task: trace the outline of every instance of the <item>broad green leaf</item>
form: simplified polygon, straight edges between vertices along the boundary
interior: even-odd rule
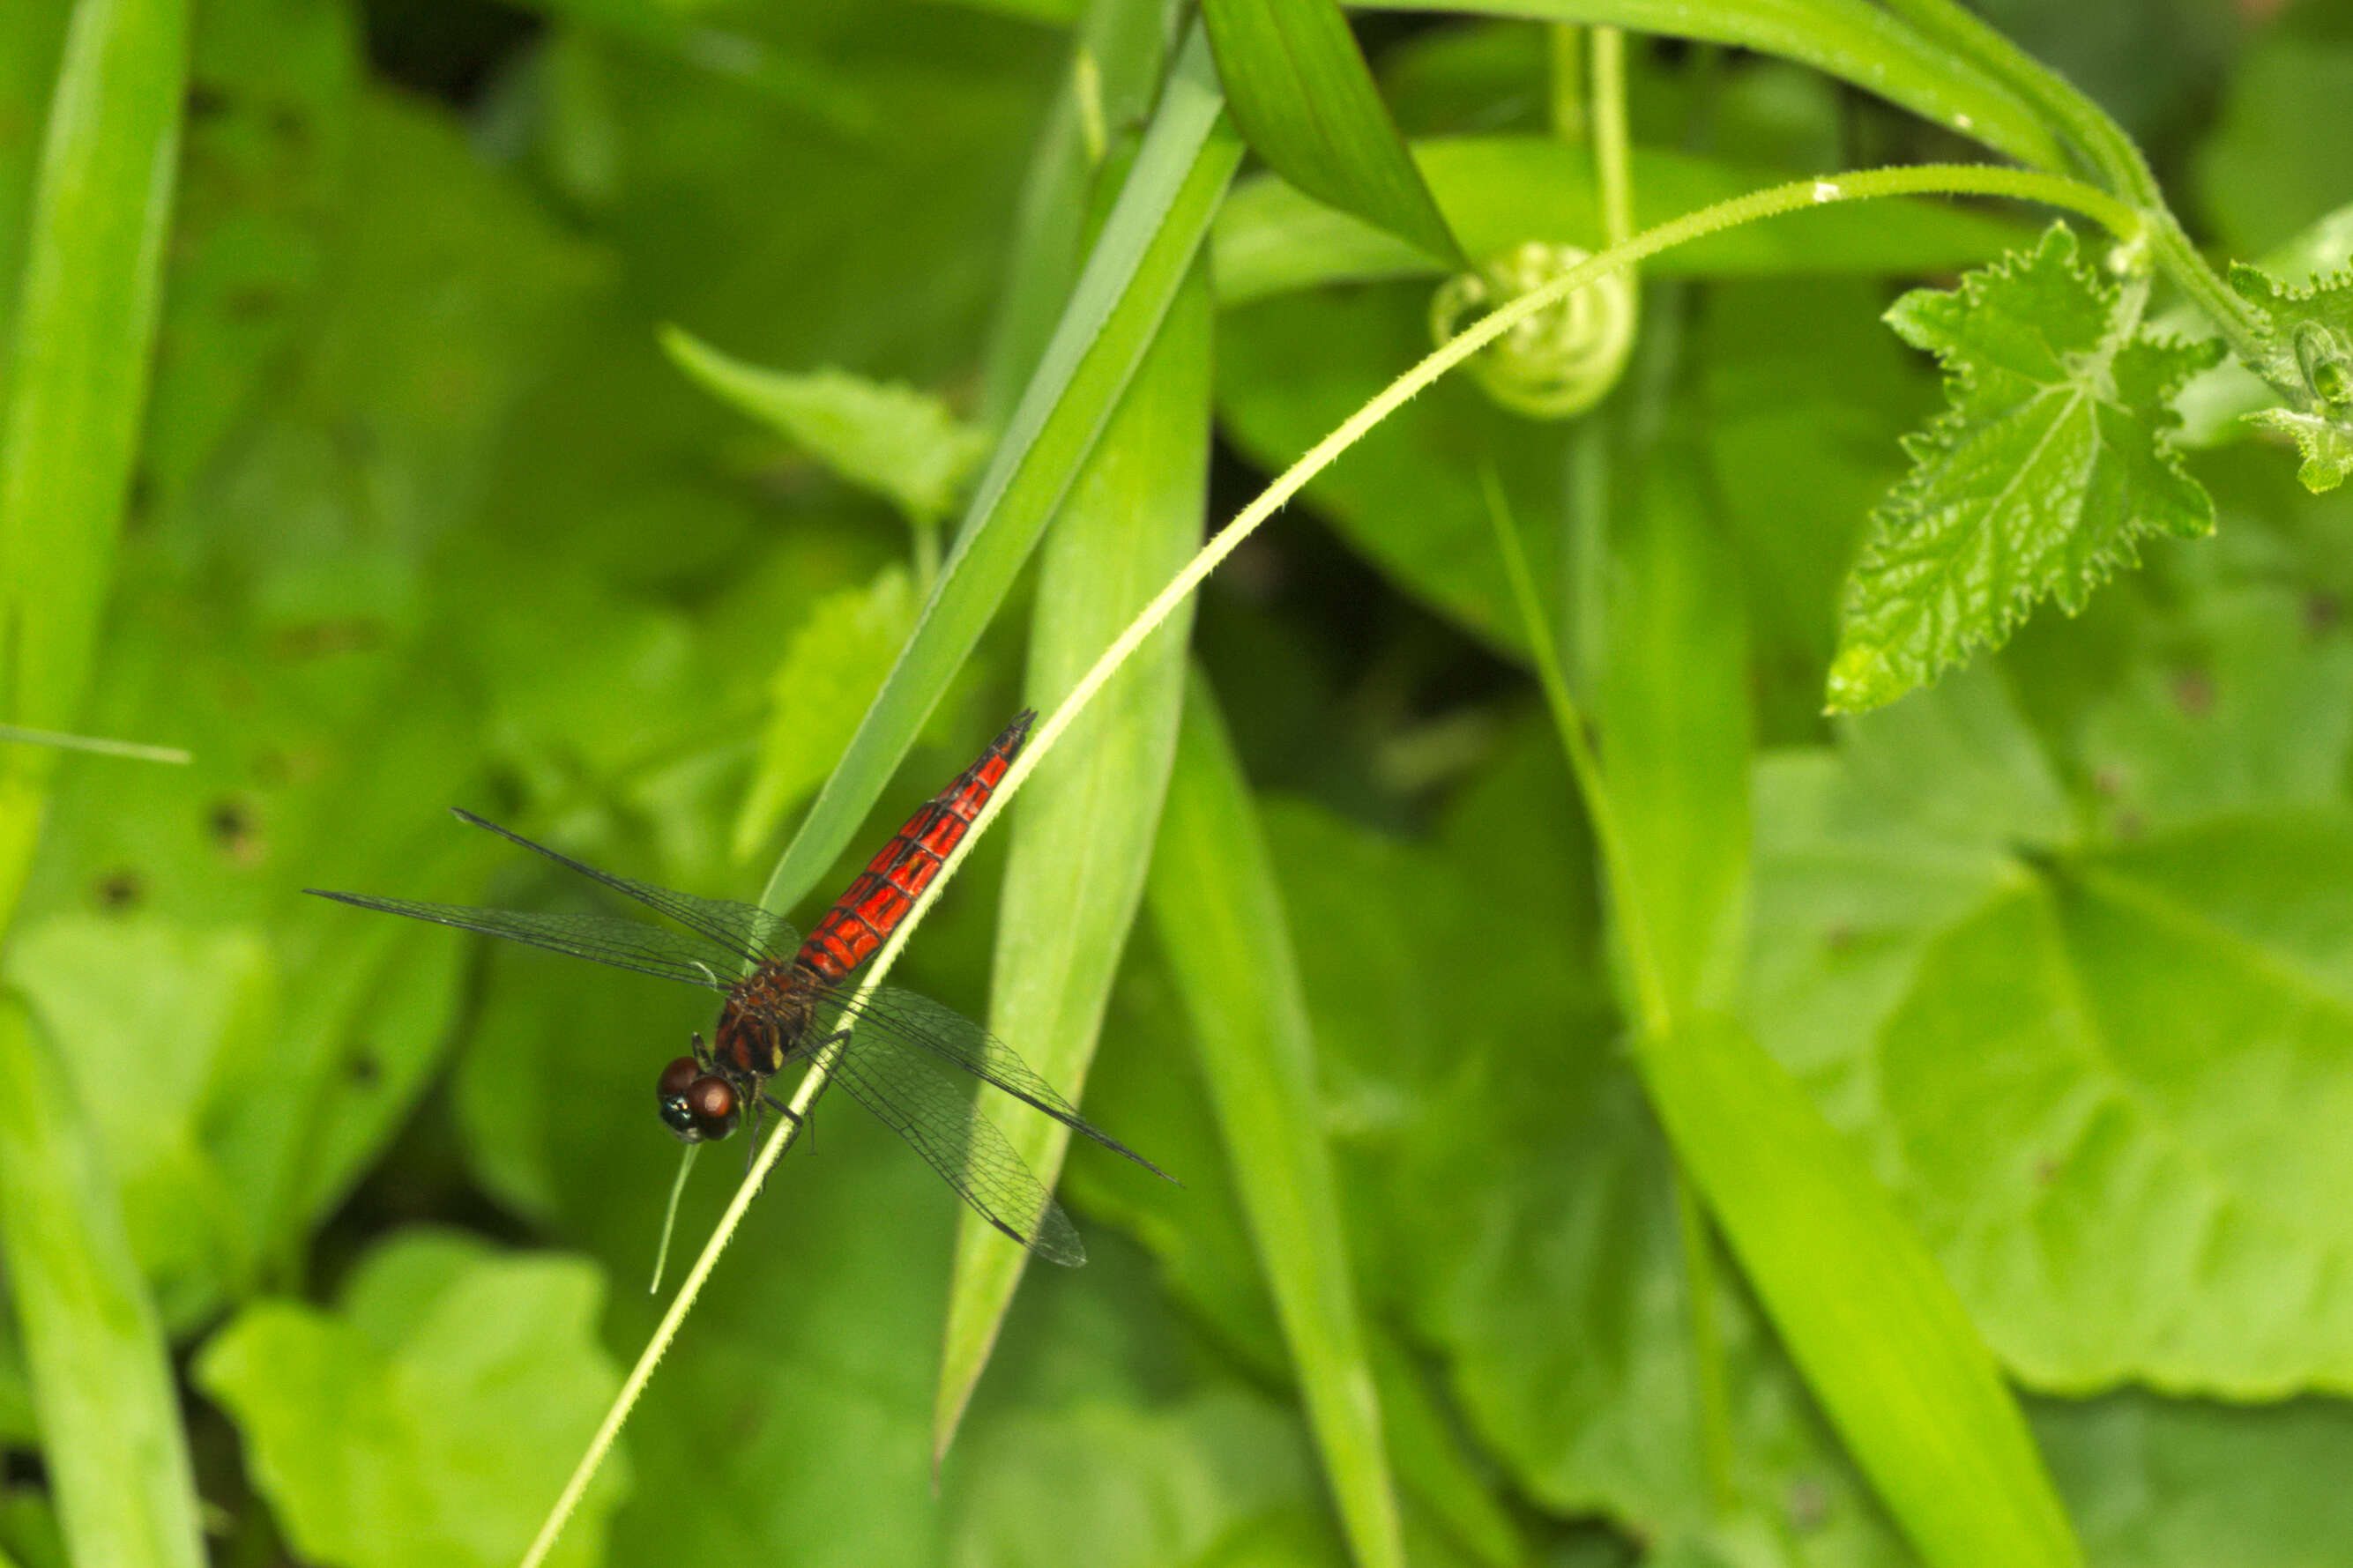
[[[1358,1564],[1400,1563],[1399,1525],[1331,1152],[1326,1143],[1312,1032],[1284,915],[1250,795],[1205,683],[1197,680],[1189,693],[1149,889],[1156,933],[1183,994],[1226,1149],[1338,1508]]]
[[[1906,1194],[2005,1358],[2042,1386],[2093,1389],[2132,1376],[2246,1398],[2353,1382],[2352,1304],[2333,1282],[2344,1239],[2303,1197],[2346,1177],[2337,1140],[2296,1133],[2353,1091],[2353,1034],[2339,879],[2353,864],[2353,823],[2342,813],[2223,819],[2075,861],[1992,898],[1934,939],[1873,1040],[1889,1135],[1900,1148]],[[1966,1039],[1968,1061],[1948,1057]]]
[[[887,667],[913,628],[915,618],[914,589],[903,567],[892,566],[868,584],[841,590],[818,602],[807,621],[791,635],[769,683],[770,708],[751,787],[734,823],[734,858],[747,861],[762,848],[787,812],[819,784],[869,705]]]
[[[301,1556],[360,1568],[512,1563],[528,1541],[620,1379],[596,1336],[605,1287],[599,1271],[583,1261],[543,1255],[502,1258],[471,1239],[417,1233],[390,1242],[365,1260],[332,1313],[293,1300],[264,1300],[248,1307],[209,1342],[196,1363],[195,1379],[239,1426],[249,1471]],[[627,1465],[608,1460],[551,1562],[588,1564],[599,1561],[602,1522],[628,1486]]]
[[[162,512],[181,502],[227,434],[247,417],[271,372],[281,373],[303,328],[314,321],[347,204],[359,119],[356,112],[362,51],[355,15],[340,0],[228,0],[200,7],[191,49],[192,110],[182,163],[172,254],[155,351],[155,385],[140,460],[148,504]]]
[[[1926,201],[1895,200],[1810,213],[1804,225],[1767,223],[1741,226],[1664,252],[1644,263],[1645,273],[1662,277],[1713,277],[1796,272],[1919,272],[1989,261],[2021,243],[2024,231],[2015,223]],[[1413,158],[1455,232],[1473,256],[1497,255],[1529,238],[1600,248],[1606,244],[1590,153],[1549,136],[1464,136],[1416,141]],[[1229,306],[1328,283],[1439,276],[1441,267],[1413,247],[1270,175],[1242,181],[1219,216],[1214,239],[1220,302]],[[1640,145],[1630,152],[1636,224],[1642,228],[1789,177],[1785,168]]]
[[[1239,1533],[1305,1509],[1319,1513],[1312,1458],[1296,1426],[1262,1399],[1229,1389],[1154,1405],[1083,1404],[1060,1411],[1022,1412],[976,1440],[969,1460],[974,1480],[958,1500],[955,1562],[983,1568],[1085,1563],[1116,1568],[1222,1563],[1219,1549]],[[1346,1560],[1319,1518],[1306,1550],[1277,1560],[1303,1565],[1335,1565]]]
[[[2121,843],[2163,829],[2195,826],[2221,816],[2327,806],[2343,799],[2346,763],[2353,754],[2353,641],[2316,622],[2311,601],[2272,583],[2228,589],[2199,588],[2172,620],[2164,656],[2134,662],[2103,698],[2081,711],[2073,770],[2091,783],[2094,829]]]
[[[277,1016],[280,979],[269,952],[250,930],[192,930],[153,918],[125,920],[69,915],[28,923],[9,950],[5,973],[49,1038],[75,1043],[63,1063],[73,1100],[91,1109],[92,1131],[113,1173],[132,1247],[167,1325],[186,1326],[248,1286],[261,1252],[251,1194],[237,1192],[207,1137],[240,1095],[267,1090],[269,1037]],[[135,1097],[118,1092],[129,1081],[142,1086]],[[142,977],[135,987],[119,984],[129,973]]]
[[[1923,1560],[1933,1565],[2080,1563],[2082,1552],[2016,1405],[1955,1289],[1852,1146],[1827,1124],[1793,1079],[1733,1019],[1701,1015],[1664,1039],[1645,1042],[1638,1056],[1645,1084],[1683,1167],[1699,1187],[1757,1293],[1846,1446]]]
[[[2162,1398],[2133,1391],[2083,1404],[2039,1401],[2033,1408],[2033,1423],[2093,1561],[2102,1568],[2195,1568],[2225,1561],[2243,1568],[2297,1568],[2337,1559],[2353,1544],[2353,1500],[2340,1479],[2353,1451],[2353,1405],[2320,1398],[2253,1407]]]
[[[2231,285],[2254,307],[2263,324],[2258,360],[2251,365],[2289,405],[2261,410],[2245,416],[2255,425],[2294,437],[2304,459],[2298,477],[2308,491],[2332,490],[2353,472],[2353,268],[2302,289],[2286,288],[2257,269],[2242,265],[2231,269]]]
[[[1202,15],[1236,122],[1259,155],[1299,190],[1373,224],[1452,268],[1468,263],[1406,149],[1336,0],[1204,0]]]
[[[673,361],[707,390],[807,451],[839,477],[883,496],[916,525],[933,525],[952,510],[970,472],[987,450],[986,437],[957,420],[942,400],[905,385],[875,382],[832,368],[797,374],[765,369],[722,353],[680,328],[663,331],[661,343]]]
[[[1830,707],[1855,712],[1889,702],[1983,647],[2000,646],[2035,602],[2050,597],[2073,615],[2102,581],[2137,560],[2137,542],[2150,535],[2199,536],[2213,527],[2212,500],[2183,469],[2165,434],[2176,421],[2168,401],[2189,375],[2214,361],[2220,345],[2151,341],[2138,331],[2147,283],[2105,284],[2078,262],[2073,232],[2054,224],[2035,250],[1967,277],[1956,291],[1917,290],[1900,299],[1886,318],[1908,343],[1935,352],[1946,370],[1950,407],[1905,445],[1915,466],[1878,509],[1844,593],[1839,650],[1831,666]]]
[[[1086,1079],[1109,994],[1142,897],[1175,749],[1191,616],[1189,603],[1143,646],[1039,768],[1020,799],[1000,908],[989,1026],[1074,1101]],[[1206,268],[1199,266],[1175,302],[1078,479],[1044,549],[1024,693],[1031,706],[1051,712],[1137,611],[1164,587],[1199,546],[1208,480],[1213,312]],[[962,1215],[934,1423],[934,1454],[944,1453],[1029,1258],[974,1214]],[[1071,1133],[1059,1121],[991,1104],[1015,1150],[1050,1186],[1059,1174]]]
[[[2315,634],[2295,621],[2293,596],[2272,591],[2158,642],[2162,656],[2082,720],[2083,754],[2069,770],[2089,779],[2096,806],[2079,815],[2058,795],[2039,742],[1997,700],[1978,702],[1973,721],[1908,731],[1890,721],[1953,710],[1947,690],[1994,688],[1978,676],[1848,729],[1840,754],[1778,758],[1759,770],[1760,869],[1754,1016],[1775,1054],[1802,1076],[1830,1115],[1870,1148],[1874,1167],[1932,1246],[2003,1361],[2042,1387],[2093,1391],[2131,1379],[2242,1398],[2347,1384],[2353,1314],[2332,1282],[2347,1238],[2305,1195],[2342,1179],[2327,1106],[2353,1090],[2345,884],[2353,831],[2343,796],[2353,648],[2341,630]]]
[[[1424,9],[1445,13],[1525,17],[1551,23],[1620,26],[1636,32],[1725,44],[1797,61],[1831,75],[2036,168],[2063,169],[2067,162],[2043,115],[1992,73],[1918,32],[1894,10],[1860,0],[1725,0],[1698,7],[1679,0],[1432,0]]]
[[[22,1003],[12,993],[0,995],[0,1255],[5,1255],[13,1312],[20,1327],[41,1429],[41,1451],[63,1529],[77,1561],[142,1568],[193,1568],[206,1561],[166,1341],[124,1230],[120,1205],[92,1131],[79,1121],[58,1059],[75,1041],[45,1041]]]
[[[59,66],[23,252],[24,268],[0,405],[0,721],[38,729],[76,731],[112,573],[148,386],[185,88],[188,22],[186,0],[76,0]],[[0,746],[0,928],[15,914],[57,755],[49,747]]]
[[[1240,144],[1227,127],[1206,44],[1196,36],[1180,56],[1145,141],[1062,318],[969,507],[939,585],[857,734],[771,876],[760,901],[771,909],[797,902],[842,851],[932,709],[960,668],[1077,473],[1178,289],[1240,156]]]

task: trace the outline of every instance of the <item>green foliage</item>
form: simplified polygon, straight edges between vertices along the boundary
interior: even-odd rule
[[[464,31],[498,8],[207,0],[166,95],[167,6],[0,5],[0,321],[14,562],[0,676],[55,678],[50,728],[188,749],[185,768],[0,742],[0,820],[28,856],[0,962],[0,1561],[513,1562],[667,1303],[640,1292],[677,1157],[646,1091],[712,1014],[705,994],[301,897],[306,885],[567,910],[595,889],[442,814],[461,804],[614,869],[721,899],[768,892],[801,918],[1024,701],[1050,710],[1202,535],[1426,353],[1432,286],[1451,258],[1603,241],[1580,24],[1615,23],[1701,47],[1628,47],[1626,180],[1640,226],[1782,187],[1781,207],[1644,258],[1634,350],[1613,393],[1574,424],[1532,426],[1449,374],[1316,473],[1073,722],[923,923],[895,978],[989,1024],[1177,1188],[1080,1140],[1061,1183],[1091,1265],[1037,1271],[843,1096],[770,1177],[557,1549],[559,1561],[634,1564],[1327,1563],[1823,1568],[2079,1560],[2105,1568],[2303,1568],[2348,1557],[2353,1361],[2334,1194],[2353,1064],[2353,544],[2337,481],[2349,459],[2342,20],[2200,0],[1975,8],[2049,67],[1941,0],[1695,6],[1669,0],[1445,0],[1409,25],[1312,5],[1061,2],[548,0],[524,32]],[[733,1144],[694,1166],[681,1236],[707,1233],[738,1168]],[[1008,1101],[988,1113],[1050,1175],[1068,1131]],[[1225,732],[1179,756],[1176,715],[1192,662]],[[1970,142],[2005,163],[1939,169]]]
[[[912,631],[915,618],[914,589],[905,570],[893,564],[867,584],[841,589],[817,603],[786,644],[769,682],[770,706],[753,782],[735,821],[732,847],[737,860],[750,860],[765,843],[787,812],[823,783],[828,770],[823,759],[837,753],[850,738],[880,684],[881,676]]]
[[[336,1312],[267,1298],[247,1307],[211,1340],[196,1370],[197,1382],[240,1423],[257,1479],[303,1556],[370,1568],[429,1562],[487,1564],[512,1562],[539,1523],[541,1496],[555,1487],[618,1384],[618,1373],[593,1340],[604,1285],[593,1266],[552,1257],[501,1259],[478,1242],[417,1234],[394,1239],[370,1257],[347,1284]],[[627,1490],[627,1467],[616,1462],[600,1478],[576,1536],[554,1561],[595,1562],[601,1519]],[[317,1434],[332,1427],[341,1440],[322,1444]]]
[[[2144,286],[2105,284],[2078,262],[2073,232],[2055,224],[2034,250],[1968,276],[1957,291],[1918,290],[1899,300],[1886,319],[1910,344],[1935,353],[1946,370],[1950,408],[1905,446],[1915,468],[1876,512],[1844,594],[1840,647],[1831,668],[1828,698],[1833,710],[1858,711],[1884,704],[1985,647],[2001,645],[2034,603],[2050,597],[2072,614],[2081,610],[2091,590],[2134,559],[2137,541],[2154,534],[2197,536],[2213,528],[2213,504],[2168,445],[2169,397],[2220,354],[2216,345],[2155,341],[2140,332]]]
[[[983,434],[959,423],[941,400],[903,385],[877,384],[834,369],[795,374],[759,369],[722,353],[681,330],[671,329],[661,337],[664,349],[680,367],[712,393],[774,429],[841,478],[882,495],[919,527],[934,525],[952,510],[969,472],[987,450]]]
[[[1301,190],[1366,219],[1441,263],[1461,266],[1465,259],[1388,112],[1336,0],[1206,0],[1201,15],[1237,123],[1254,149]]]

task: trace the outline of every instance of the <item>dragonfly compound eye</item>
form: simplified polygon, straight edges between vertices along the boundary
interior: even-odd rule
[[[658,1080],[657,1090],[660,1115],[666,1126],[684,1142],[723,1140],[734,1131],[741,1113],[735,1089],[723,1078],[707,1073],[692,1058],[679,1058],[666,1066]]]

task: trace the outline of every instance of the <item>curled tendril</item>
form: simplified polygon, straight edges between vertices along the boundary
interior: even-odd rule
[[[1618,272],[1605,276],[1514,328],[1467,362],[1465,367],[1495,402],[1532,418],[1567,418],[1592,407],[1616,384],[1631,352],[1638,321],[1637,297],[1629,273]],[[1529,240],[1442,284],[1431,300],[1430,321],[1434,338],[1440,345],[1452,337],[1466,316],[1484,313],[1560,276],[1590,256],[1586,250],[1566,245]]]

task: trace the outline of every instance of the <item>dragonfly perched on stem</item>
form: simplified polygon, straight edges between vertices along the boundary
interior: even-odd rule
[[[907,991],[881,986],[861,997],[850,976],[894,931],[956,847],[1026,742],[1036,714],[1025,709],[965,772],[913,815],[803,941],[786,920],[754,905],[695,897],[601,871],[460,809],[458,817],[535,851],[675,922],[677,930],[605,913],[533,912],[438,904],[317,889],[314,894],[367,909],[474,931],[718,992],[725,997],[709,1047],[695,1034],[690,1054],[669,1062],[656,1082],[663,1122],[688,1143],[728,1137],[750,1107],[755,1137],[761,1106],[795,1114],[765,1092],[768,1079],[826,1055],[835,1080],[920,1153],[975,1210],[1000,1231],[1052,1262],[1073,1267],[1085,1261],[1078,1232],[1033,1173],[975,1104],[971,1079],[991,1086],[1168,1180],[1167,1173],[1089,1121],[1002,1042],[955,1011]]]

